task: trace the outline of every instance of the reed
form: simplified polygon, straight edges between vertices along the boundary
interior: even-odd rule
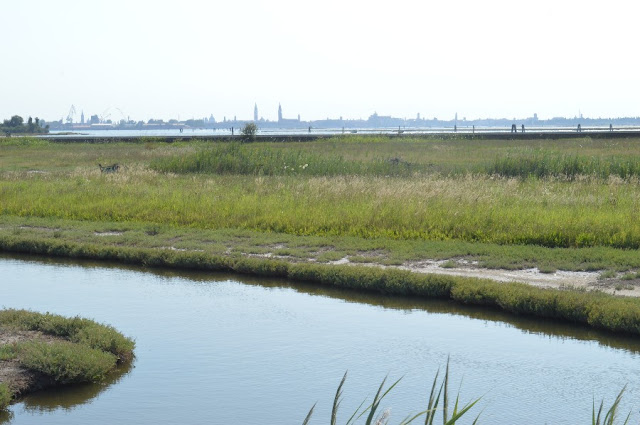
[[[498,175],[506,177],[513,177],[526,178],[530,177],[541,178],[553,177],[573,180],[582,176],[590,176],[606,180],[613,176],[625,179],[640,176],[640,157],[635,156],[631,157],[613,156],[603,157],[561,153],[550,151],[536,151],[527,153],[510,154],[496,158],[493,163],[485,167],[483,171],[490,175]]]
[[[426,410],[406,416],[399,424],[407,425],[424,416],[424,425],[432,425],[437,415],[441,415],[443,425],[453,425],[478,403],[479,398],[460,407],[458,393],[452,411],[449,410],[450,406],[449,385],[449,360],[447,364],[443,378],[439,381],[440,370],[437,372],[433,381]],[[386,425],[390,419],[390,410],[387,409],[378,414],[382,400],[398,385],[402,378],[397,380],[385,389],[386,378],[384,378],[377,390],[371,403],[364,408],[366,400],[362,402],[345,423],[349,425],[353,425],[361,418],[365,417],[364,425]],[[333,404],[330,422],[333,425],[337,423],[337,415],[342,399],[342,390],[347,376],[346,372],[337,389]],[[315,403],[303,421],[303,425],[309,423],[316,405]],[[479,414],[472,423],[478,423]]]
[[[398,158],[376,158],[368,161],[348,160],[341,156],[315,153],[299,149],[276,149],[269,147],[258,147],[235,142],[215,146],[201,150],[190,155],[163,158],[152,161],[150,167],[156,171],[186,174],[193,173],[252,175],[285,176],[295,175],[318,176],[357,175],[390,176],[407,176],[418,171],[416,167]]]

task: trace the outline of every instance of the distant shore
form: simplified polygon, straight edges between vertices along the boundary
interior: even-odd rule
[[[548,140],[590,138],[595,139],[601,139],[640,138],[640,128],[618,129],[611,131],[607,129],[583,128],[581,132],[568,128],[560,130],[544,130],[536,129],[514,132],[510,132],[506,129],[479,129],[473,130],[465,128],[455,132],[451,129],[438,131],[419,129],[394,130],[388,129],[379,130],[371,129],[348,131],[343,134],[338,130],[315,129],[311,132],[270,132],[266,134],[257,134],[254,142],[304,142],[328,139],[338,136],[348,137],[353,136],[374,138],[383,135],[392,139],[402,139],[406,137],[424,139],[451,140],[455,139],[470,140]],[[117,141],[126,143],[141,142],[164,142],[169,143],[195,141],[234,141],[241,140],[242,136],[236,131],[234,135],[222,133],[218,134],[185,133],[156,135],[143,132],[133,136],[130,131],[108,130],[93,134],[85,132],[74,132],[68,131],[57,133],[35,136],[41,139],[63,143],[105,143]]]

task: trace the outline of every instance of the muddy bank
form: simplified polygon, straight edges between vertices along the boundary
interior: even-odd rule
[[[48,376],[21,366],[18,359],[13,359],[9,360],[0,360],[0,383],[6,383],[15,398],[19,398],[29,393],[55,386],[56,382]],[[5,345],[31,341],[41,341],[49,343],[55,341],[64,341],[64,338],[47,335],[38,331],[17,330],[0,327],[0,347]]]

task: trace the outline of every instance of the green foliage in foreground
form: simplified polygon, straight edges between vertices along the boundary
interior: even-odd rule
[[[525,284],[512,283],[506,284],[484,279],[432,274],[419,274],[397,269],[384,269],[362,266],[307,264],[299,264],[267,259],[210,255],[203,252],[186,252],[125,247],[114,247],[89,244],[78,244],[55,240],[15,240],[0,238],[0,249],[15,252],[104,260],[109,260],[155,267],[169,267],[200,270],[227,271],[263,276],[280,277],[332,286],[387,294],[451,299],[460,303],[486,306],[514,313],[568,321],[610,331],[640,335],[640,299],[617,297],[601,293],[536,288]]]
[[[11,402],[12,396],[8,386],[7,384],[8,383],[0,382],[0,410],[6,408],[9,404]]]
[[[424,425],[433,425],[438,413],[441,414],[443,425],[454,425],[471,409],[481,400],[477,399],[459,408],[459,393],[456,398],[452,413],[450,412],[449,379],[449,361],[448,361],[442,382],[438,385],[439,370],[435,375],[429,396],[426,410],[413,415],[406,416],[398,425],[407,425],[424,416]],[[391,390],[399,383],[401,378],[384,391],[385,378],[378,389],[371,404],[361,410],[365,402],[364,400],[347,421],[345,425],[352,425],[367,413],[365,425],[388,425],[390,418],[390,410],[387,409],[377,416],[376,415],[382,401]],[[626,385],[619,393],[609,409],[604,413],[604,400],[602,400],[597,411],[594,400],[592,410],[592,425],[615,425],[618,414],[618,408],[626,389]],[[339,385],[334,398],[331,416],[330,425],[337,425],[337,414],[342,401],[343,387],[347,376],[346,372]],[[316,405],[314,404],[301,425],[309,425]],[[631,416],[631,411],[624,420],[623,425],[628,424]],[[473,421],[474,425],[478,422],[480,414]]]
[[[126,361],[131,360],[135,345],[134,341],[124,336],[110,326],[97,323],[88,319],[78,317],[70,318],[48,313],[43,314],[24,310],[7,309],[0,311],[0,325],[10,326],[19,329],[39,331],[48,334],[63,337],[73,342],[81,344],[93,349],[104,351],[112,354],[120,361]]]
[[[66,384],[80,382],[95,382],[103,379],[116,365],[117,359],[113,354],[81,344],[64,341],[59,341],[51,343],[40,341],[17,343],[17,354],[21,365],[31,370],[40,372],[54,379],[57,383]]]
[[[626,385],[620,392],[611,406],[607,411],[604,416],[602,416],[604,405],[604,400],[601,401],[597,414],[596,411],[595,401],[594,400],[592,411],[592,425],[615,425],[618,413],[618,408],[626,389]],[[624,425],[628,424],[630,419],[631,413],[630,411],[623,423]]]
[[[176,173],[238,174],[243,175],[297,175],[320,176],[355,175],[390,176],[409,175],[415,170],[408,163],[397,158],[386,159],[378,158],[368,161],[348,160],[341,156],[315,153],[299,149],[280,149],[242,145],[238,143],[229,143],[200,150],[190,155],[161,158],[152,161],[150,167],[156,171]]]
[[[449,411],[449,362],[447,362],[446,370],[442,381],[438,386],[439,370],[434,379],[430,393],[426,410],[413,415],[409,415],[401,421],[399,425],[407,425],[424,416],[424,425],[433,425],[437,412],[441,413],[443,425],[455,425],[459,419],[467,413],[480,399],[470,402],[459,409],[459,393],[456,399],[452,412]],[[388,409],[376,416],[382,401],[395,386],[399,383],[401,379],[397,380],[385,390],[384,388],[386,377],[380,385],[371,404],[361,410],[365,402],[364,400],[345,425],[351,425],[366,414],[365,425],[386,425],[389,420],[390,413]],[[346,380],[347,374],[346,372],[337,389],[333,404],[330,425],[337,425],[337,415],[342,399],[342,388]],[[302,424],[307,425],[311,419],[315,406],[314,404]],[[473,423],[478,422],[479,414]],[[440,403],[442,398],[442,406]]]

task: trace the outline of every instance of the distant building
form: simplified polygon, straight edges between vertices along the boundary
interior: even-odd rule
[[[297,119],[287,119],[283,118],[283,114],[281,105],[279,103],[278,112],[278,124],[290,125],[294,124],[298,124],[301,122],[299,113]]]
[[[258,103],[254,104],[254,122],[258,122],[259,120],[258,109],[257,104]]]
[[[81,124],[85,124],[84,112],[82,110],[81,115]]]

